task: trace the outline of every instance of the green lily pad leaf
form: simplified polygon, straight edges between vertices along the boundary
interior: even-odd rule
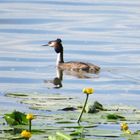
[[[138,130],[133,134],[137,134],[140,135],[140,130]]]
[[[10,140],[26,140],[22,137],[20,136],[17,136],[10,138]]]
[[[17,97],[27,97],[28,95],[21,93],[8,93],[6,94],[5,95],[5,96],[10,97],[16,98]]]
[[[90,136],[103,137],[111,137],[115,138],[116,137],[120,137],[121,132],[119,131],[112,130],[108,129],[110,130],[98,129],[91,129],[93,130],[89,129],[91,130],[88,129],[86,133],[86,135],[90,135],[88,136],[92,135]]]
[[[139,140],[140,138],[140,131],[139,133],[140,130],[137,131],[133,133],[135,134],[123,134],[120,136],[124,137],[129,140]]]
[[[13,140],[18,139],[16,140],[21,139],[21,137],[19,133],[15,133],[14,128],[13,130],[5,131],[0,132],[0,140]],[[22,139],[23,139],[23,138],[22,137]]]
[[[14,129],[23,130],[28,130],[29,126],[27,125],[21,125],[20,124],[12,126]]]
[[[107,119],[112,120],[118,120],[119,119],[123,121],[126,120],[125,117],[121,116],[122,115],[113,114],[109,114],[105,117],[107,117]]]
[[[71,136],[75,136],[80,135],[83,133],[84,127],[80,126],[82,127],[80,127],[70,134]]]
[[[65,126],[65,128],[74,128],[78,129],[82,127],[80,125],[75,125],[73,126]],[[85,128],[90,128],[97,127],[97,125],[89,125],[85,126],[82,126]]]
[[[56,135],[61,138],[63,139],[61,140],[72,140],[72,137],[71,136],[60,132],[56,132]]]
[[[48,140],[72,140],[73,138],[69,135],[65,134],[61,132],[56,132],[56,135],[50,136],[49,135]]]
[[[55,123],[62,124],[70,124],[75,122],[69,121],[59,121]]]
[[[9,132],[13,131],[13,128],[9,126],[3,125],[1,125],[0,128],[0,132],[4,131],[5,132]]]
[[[77,101],[76,99],[72,97],[64,96],[56,94],[54,95],[53,93],[53,96],[51,95],[44,96],[43,94],[43,96],[39,94],[38,96],[38,94],[36,95],[37,94],[31,95],[31,94],[27,96],[29,97],[22,97],[22,100],[20,100],[20,103],[24,104],[28,104],[29,108],[33,110],[39,110],[52,111],[50,112],[55,111],[57,111],[61,110],[66,111],[72,111],[76,109],[77,107]],[[20,96],[19,98],[21,98]],[[59,107],[58,105],[59,103]],[[74,106],[71,106],[72,105]],[[69,108],[66,108],[67,107]]]
[[[6,119],[7,124],[12,126],[17,125],[23,125],[28,124],[28,120],[26,118],[26,114],[23,113],[18,111],[14,111],[10,114],[5,114],[4,117],[5,121]]]

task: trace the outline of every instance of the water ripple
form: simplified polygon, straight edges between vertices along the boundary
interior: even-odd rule
[[[35,18],[37,19],[33,18],[14,18],[16,19],[12,18],[10,19],[9,17],[8,19],[2,18],[4,19],[0,18],[0,24],[11,24],[9,25],[16,24],[21,25],[22,24],[27,25],[25,24],[29,25],[28,24],[34,25],[32,24],[39,24],[48,23],[52,23],[57,22],[55,23],[59,22],[57,23],[61,22],[65,22],[63,21],[67,22],[69,20],[61,19],[55,19],[49,18],[51,19],[47,19]]]
[[[71,1],[63,0],[19,0],[1,0],[0,3],[0,68],[0,92],[7,91],[13,92],[18,91],[20,92],[25,91],[50,93],[71,94],[77,95],[81,94],[81,89],[85,87],[94,87],[96,91],[95,98],[102,96],[102,100],[108,100],[106,95],[114,96],[110,99],[117,102],[122,101],[127,101],[127,98],[123,99],[118,95],[139,95],[140,91],[140,76],[139,72],[140,68],[140,61],[139,63],[140,55],[140,42],[139,38],[140,34],[139,30],[140,28],[140,14],[139,10],[140,4],[139,0],[128,1],[130,0],[123,1],[119,0],[116,1],[112,0],[107,1],[103,0],[99,1],[83,0],[76,1],[72,0]],[[76,60],[79,61],[90,62],[101,66],[101,70],[99,74],[95,75],[88,75],[90,79],[79,79],[72,75],[63,74],[63,86],[60,90],[47,87],[43,80],[51,80],[57,76],[55,65],[56,54],[52,48],[42,47],[41,45],[46,43],[50,40],[53,40],[57,38],[62,38],[65,51],[64,57],[66,61]]]
[[[2,32],[5,33],[10,33],[14,34],[12,33],[25,34],[56,34],[56,33],[56,31],[49,30],[51,31],[47,30],[43,30],[31,29],[0,29],[1,34]],[[57,33],[61,33],[59,32],[57,32]],[[9,22],[8,24],[10,24]]]

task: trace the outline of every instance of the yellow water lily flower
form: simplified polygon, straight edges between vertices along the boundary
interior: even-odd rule
[[[122,123],[121,125],[121,129],[122,131],[126,131],[130,128],[129,127],[127,123]]]
[[[92,88],[84,88],[83,91],[83,93],[88,94],[93,94],[94,93],[94,89]]]
[[[30,132],[26,130],[23,130],[21,133],[21,135],[22,137],[28,139],[32,137],[30,136],[32,136]]]
[[[26,117],[26,119],[31,120],[35,118],[36,117],[32,114],[27,114]]]
[[[81,91],[84,91],[82,92],[86,94],[86,99],[82,110],[77,122],[80,123],[81,118],[83,114],[88,100],[89,94],[93,94],[94,93],[94,89],[92,88],[85,88]]]

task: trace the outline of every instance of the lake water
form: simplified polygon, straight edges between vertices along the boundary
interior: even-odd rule
[[[0,0],[0,106],[6,110],[4,111],[15,109],[20,109],[22,105],[17,103],[15,99],[10,98],[3,96],[7,93],[18,92],[32,94],[36,93],[45,95],[48,93],[52,94],[57,93],[64,95],[81,96],[81,90],[85,87],[93,87],[95,90],[95,94],[90,98],[92,98],[106,104],[114,104],[119,103],[137,106],[140,107],[139,100],[140,102],[140,17],[140,0],[134,0],[133,1],[127,0],[124,1],[120,0],[99,0],[81,0],[77,1],[73,0],[68,1],[66,0]],[[52,84],[44,83],[44,80],[50,80],[56,77],[56,69],[55,67],[56,55],[53,49],[41,46],[51,40],[61,37],[65,51],[65,61],[74,60],[94,63],[101,67],[100,73],[96,75],[89,74],[90,78],[78,78],[72,75],[64,73],[62,81],[63,87],[58,89],[54,88]]]

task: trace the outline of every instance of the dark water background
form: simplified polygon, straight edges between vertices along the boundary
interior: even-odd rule
[[[77,1],[73,0],[69,1],[65,0],[2,0],[0,2],[0,106],[6,109],[4,110],[19,108],[20,110],[20,105],[13,99],[3,96],[7,93],[16,92],[32,94],[37,93],[39,94],[56,93],[75,96],[81,96],[81,89],[85,87],[94,87],[96,92],[92,97],[96,100],[106,104],[119,103],[133,105],[140,107],[139,100],[140,102],[140,0],[134,0],[133,1],[127,0],[124,1],[120,0],[99,0],[81,0]],[[65,61],[74,60],[94,63],[101,66],[101,72],[96,75],[88,75],[93,78],[87,79],[80,79],[74,76],[65,74],[63,76],[63,87],[59,89],[54,89],[52,85],[44,83],[44,80],[50,80],[56,77],[55,60],[56,62],[56,53],[50,48],[40,46],[46,43],[50,40],[53,40],[57,38],[62,38],[65,51]]]

